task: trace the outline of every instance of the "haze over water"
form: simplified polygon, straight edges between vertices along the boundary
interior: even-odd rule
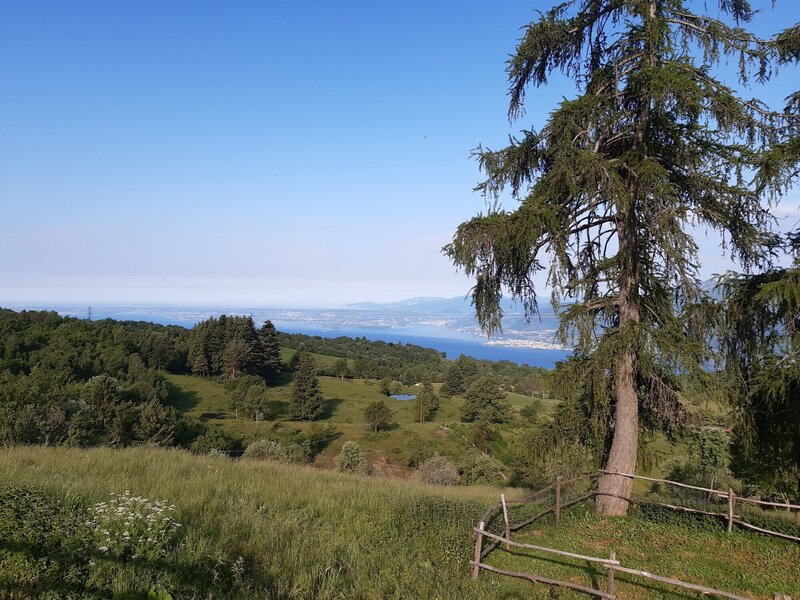
[[[202,320],[224,314],[252,316],[258,326],[269,318],[281,332],[326,337],[364,337],[368,340],[420,345],[445,353],[448,359],[454,359],[463,354],[479,359],[506,360],[522,364],[552,368],[556,361],[564,360],[569,353],[555,343],[554,336],[558,319],[549,311],[526,324],[521,314],[511,312],[504,320],[504,331],[490,338],[481,332],[466,300],[457,299],[422,299],[389,304],[371,305],[367,310],[362,304],[328,309],[241,307],[209,307],[170,305],[119,305],[93,306],[90,313],[93,320],[105,319],[132,320],[184,326],[190,328]],[[9,306],[14,309],[38,309],[57,310],[59,314],[88,319],[88,307],[71,304],[44,306],[28,304]]]

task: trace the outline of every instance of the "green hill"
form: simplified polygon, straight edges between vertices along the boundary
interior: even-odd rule
[[[439,410],[424,424],[416,423],[413,402],[395,400],[382,394],[377,381],[369,380],[320,377],[320,387],[326,402],[326,412],[316,424],[333,426],[340,435],[316,458],[320,464],[329,464],[345,440],[355,440],[370,453],[373,460],[381,461],[394,474],[402,473],[413,459],[414,449],[423,443],[430,452],[438,452],[460,462],[467,453],[475,451],[470,441],[472,424],[460,423],[460,409],[463,399],[456,397],[441,397]],[[208,425],[221,428],[246,442],[274,434],[277,429],[289,428],[308,431],[312,423],[288,420],[286,413],[291,395],[291,380],[286,376],[279,385],[271,386],[269,390],[272,407],[276,414],[272,419],[259,422],[241,416],[237,419],[231,407],[231,394],[222,380],[185,375],[167,374],[167,379],[171,386],[170,403],[188,416],[199,420]],[[393,412],[392,418],[396,425],[387,431],[372,433],[366,425],[364,410],[370,403],[383,400]],[[531,397],[509,392],[508,400],[517,412],[534,401]],[[551,412],[557,404],[556,400],[542,400],[544,413]],[[510,425],[503,428],[504,434],[513,438],[514,428]],[[408,386],[403,391],[414,394],[415,386]]]

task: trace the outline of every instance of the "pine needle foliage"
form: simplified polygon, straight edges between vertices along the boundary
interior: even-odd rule
[[[319,382],[316,372],[316,365],[314,359],[308,355],[303,355],[300,359],[293,378],[291,401],[289,409],[293,418],[300,420],[317,420],[324,411],[324,401],[319,386]]]
[[[554,306],[562,308],[559,338],[585,356],[574,376],[593,381],[596,389],[611,389],[615,397],[614,436],[609,453],[608,469],[635,470],[640,409],[656,413],[655,422],[681,415],[673,374],[682,371],[703,378],[702,364],[710,357],[703,317],[707,300],[698,275],[698,246],[689,232],[692,225],[721,233],[724,250],[746,270],[768,266],[779,239],[771,231],[771,214],[762,199],[777,188],[772,180],[757,186],[751,179],[769,148],[784,141],[799,124],[792,110],[774,110],[760,100],[741,97],[733,87],[752,80],[763,82],[776,75],[777,66],[798,52],[797,31],[791,28],[772,39],[760,39],[743,27],[755,13],[748,0],[720,0],[718,16],[696,14],[684,0],[570,0],[557,5],[524,28],[524,34],[508,63],[510,120],[522,117],[527,89],[545,85],[556,72],[576,81],[578,96],[560,102],[541,130],[524,130],[499,151],[478,146],[474,153],[487,177],[477,188],[490,201],[490,210],[460,225],[444,252],[476,281],[471,295],[481,327],[490,334],[501,327],[501,300],[504,290],[521,301],[529,317],[538,311],[533,276],[546,268]],[[715,69],[722,61],[738,63],[738,81],[724,82]],[[616,481],[608,496],[629,496],[630,482]],[[501,194],[508,194],[520,204],[514,211],[501,208]],[[600,511],[620,514],[628,504],[610,501],[615,506]]]
[[[757,480],[766,490],[786,494],[795,499],[800,498],[800,344],[800,259],[796,259],[793,267],[771,270],[751,276],[731,274],[723,280],[724,299],[721,306],[720,341],[725,361],[725,370],[730,382],[730,397],[735,418],[736,446],[740,460],[739,467],[749,479]]]

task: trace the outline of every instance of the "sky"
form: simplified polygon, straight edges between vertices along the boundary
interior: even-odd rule
[[[347,302],[395,300],[408,297],[465,295],[472,283],[440,253],[459,223],[485,209],[485,199],[472,191],[481,176],[471,152],[479,143],[496,149],[522,128],[538,127],[573,84],[561,78],[528,94],[527,115],[513,124],[507,121],[505,62],[526,24],[553,2],[506,0],[491,2],[350,1],[206,2],[5,0],[0,3],[0,287],[0,303],[153,303],[240,306],[336,306]],[[753,27],[763,35],[800,20],[800,3],[779,0],[775,9],[757,17]],[[704,277],[730,268],[716,237],[698,232]],[[793,89],[793,75],[754,93],[777,103]],[[790,194],[776,212],[784,224],[799,220],[797,194]]]

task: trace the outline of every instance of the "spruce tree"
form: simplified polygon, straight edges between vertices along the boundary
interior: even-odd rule
[[[555,307],[566,301],[558,334],[565,344],[571,343],[588,359],[572,363],[580,368],[573,378],[609,382],[593,388],[612,391],[614,431],[604,474],[599,483],[598,511],[604,514],[626,514],[632,481],[612,472],[633,473],[636,468],[640,418],[649,423],[664,423],[681,415],[673,374],[680,371],[702,377],[700,366],[708,355],[692,314],[680,314],[688,307],[702,303],[704,295],[698,275],[697,245],[689,233],[691,224],[720,232],[728,254],[746,269],[766,264],[777,239],[769,231],[770,214],[762,204],[763,192],[747,180],[760,158],[786,128],[797,128],[793,115],[741,97],[712,70],[730,56],[739,64],[738,80],[770,78],[780,44],[758,38],[742,27],[754,14],[747,0],[720,0],[718,17],[695,14],[684,0],[567,0],[530,23],[508,63],[511,120],[521,116],[528,87],[545,85],[554,72],[575,80],[579,94],[558,104],[540,131],[526,130],[499,151],[479,147],[475,153],[487,177],[477,188],[493,201],[504,191],[520,202],[517,210],[505,210],[495,202],[487,213],[460,225],[446,253],[475,280],[472,297],[481,326],[490,333],[501,326],[503,290],[522,301],[528,316],[537,313],[534,274],[548,266]],[[795,33],[783,34],[783,45],[796,50]]]
[[[483,421],[487,423],[501,423],[511,418],[511,408],[506,398],[506,394],[501,388],[499,380],[493,377],[483,376],[474,380],[467,389],[464,394],[465,401],[462,407],[462,420],[470,422],[475,421]]]
[[[262,371],[264,377],[269,380],[273,380],[278,377],[283,367],[280,350],[280,341],[276,329],[271,321],[267,320],[262,326],[259,333],[259,338],[261,347],[261,351]]]
[[[800,237],[800,232],[787,239],[789,248],[796,254],[792,267],[774,269],[751,276],[732,275],[724,280],[719,341],[724,354],[725,371],[728,376],[731,404],[733,408],[735,439],[739,470],[750,480],[757,481],[762,488],[796,498],[800,497],[800,368]]]
[[[314,420],[320,417],[324,409],[323,401],[316,372],[316,366],[313,358],[306,354],[302,354],[294,375],[290,412],[293,418],[300,420]]]
[[[453,396],[460,395],[465,391],[464,378],[458,363],[454,362],[449,366],[445,375],[445,379],[441,388],[441,392],[443,396]]]

